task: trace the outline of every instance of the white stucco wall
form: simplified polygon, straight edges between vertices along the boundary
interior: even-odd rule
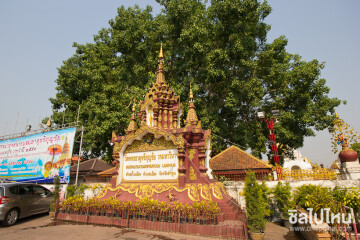
[[[310,184],[315,185],[320,185],[324,187],[328,187],[333,188],[336,186],[351,187],[360,187],[360,180],[314,180],[310,181],[280,181],[283,183],[289,182],[293,190],[297,189],[296,188],[301,186]],[[244,208],[246,204],[245,201],[244,191],[245,183],[244,181],[233,181],[228,183],[227,187],[226,185],[226,190],[228,194],[236,200],[238,201],[242,208]],[[278,182],[279,181],[265,181],[266,185],[270,188],[272,188],[276,186]],[[261,181],[259,181],[259,184],[261,184]]]

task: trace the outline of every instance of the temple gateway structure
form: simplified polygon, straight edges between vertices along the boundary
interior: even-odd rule
[[[218,202],[221,208],[221,202],[228,202],[230,198],[226,192],[224,185],[211,177],[209,166],[211,147],[211,130],[204,130],[197,116],[192,90],[190,88],[190,102],[188,111],[186,115],[185,126],[181,127],[181,117],[184,113],[183,106],[178,96],[170,89],[165,80],[162,45],[160,49],[156,81],[149,90],[144,99],[139,105],[140,111],[135,113],[135,103],[132,109],[133,113],[125,136],[118,136],[113,132],[112,141],[114,145],[113,156],[116,163],[116,173],[111,180],[111,185],[105,189],[100,197],[104,198],[115,197],[122,201],[134,201],[144,198],[149,198],[161,201],[171,201],[175,200],[185,203],[191,203],[195,201],[210,200]],[[136,122],[137,118],[141,123],[139,127]]]

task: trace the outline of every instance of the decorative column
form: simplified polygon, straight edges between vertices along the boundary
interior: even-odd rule
[[[153,112],[154,110],[154,127],[158,127],[158,115],[159,117],[158,109],[154,109]]]
[[[183,149],[184,148],[178,148],[179,167],[178,169],[179,175],[179,187],[184,187],[186,182],[186,169],[184,165],[185,165],[185,153]]]
[[[205,153],[205,149],[206,148],[202,147],[200,149],[199,147],[199,152],[198,156],[199,162],[199,170],[202,176],[209,180],[209,177],[207,173],[206,173],[208,169],[207,168],[205,165],[205,160],[206,156]]]

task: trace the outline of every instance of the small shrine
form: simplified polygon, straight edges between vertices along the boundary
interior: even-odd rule
[[[284,158],[284,161],[283,168],[289,170],[311,170],[313,169],[311,161],[306,157],[303,156],[299,150],[294,149],[290,150],[292,151],[293,158],[287,157]]]
[[[116,165],[116,173],[111,180],[111,186],[103,191],[102,198],[115,197],[122,201],[134,201],[145,198],[153,199],[161,201],[177,201],[185,203],[190,203],[205,200],[211,200],[219,203],[228,201],[230,197],[226,192],[223,184],[215,179],[211,179],[209,165],[211,149],[211,130],[203,130],[201,122],[197,116],[193,93],[190,86],[190,91],[188,112],[184,113],[184,109],[180,99],[169,86],[166,82],[165,77],[162,46],[161,44],[158,67],[156,74],[156,81],[145,95],[145,99],[138,104],[138,113],[134,102],[130,122],[124,136],[117,136],[113,131],[112,142],[114,146],[113,155]],[[185,126],[181,126],[181,117],[186,114]],[[140,122],[139,126],[136,121]]]

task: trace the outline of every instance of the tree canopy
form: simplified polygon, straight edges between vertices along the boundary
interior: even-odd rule
[[[296,148],[303,146],[304,137],[314,135],[314,130],[323,130],[332,123],[334,108],[340,104],[340,100],[328,96],[330,89],[326,85],[326,81],[320,77],[324,64],[317,60],[305,61],[297,54],[286,52],[287,40],[283,35],[271,42],[267,42],[267,34],[271,27],[263,21],[271,13],[271,8],[266,1],[247,0],[213,0],[209,2],[202,0],[157,0],[163,7],[160,14],[154,15],[150,6],[143,10],[137,6],[128,8],[123,6],[118,8],[117,16],[109,21],[109,26],[100,30],[94,37],[94,42],[85,44],[75,43],[76,53],[64,62],[58,70],[56,97],[50,99],[53,109],[52,119],[57,123],[62,123],[65,108],[65,121],[75,121],[80,105],[80,122],[85,126],[84,139],[84,149],[92,156],[111,156],[111,148],[109,141],[113,130],[122,135],[130,120],[132,99],[141,100],[154,81],[160,42],[163,42],[166,81],[181,99],[186,109],[188,102],[189,87],[192,82],[196,109],[204,129],[211,129],[214,134],[212,138],[214,151],[223,149],[233,142],[245,149],[249,147],[256,156],[266,152],[269,138],[266,123],[257,120],[257,111],[269,112],[273,109],[279,109],[282,114],[275,128],[277,141],[285,146]]]

